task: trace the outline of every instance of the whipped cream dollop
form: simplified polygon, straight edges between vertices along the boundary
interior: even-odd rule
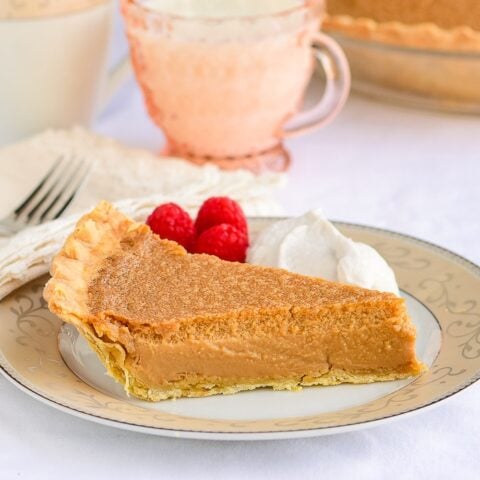
[[[393,271],[381,255],[372,247],[363,243],[356,242],[340,233],[326,218],[320,209],[315,209],[299,217],[277,222],[266,228],[253,242],[248,251],[247,262],[255,264],[282,268],[297,273],[355,285],[370,289],[399,294],[398,286]]]

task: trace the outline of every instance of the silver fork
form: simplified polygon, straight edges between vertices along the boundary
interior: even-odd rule
[[[18,232],[30,226],[37,225],[58,218],[70,204],[89,173],[90,164],[79,159],[61,156],[54,164],[29,195],[8,215],[0,221],[0,235],[7,236]]]

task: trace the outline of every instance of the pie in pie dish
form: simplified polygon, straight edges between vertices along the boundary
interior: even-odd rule
[[[324,26],[330,30],[340,31],[348,35],[358,38],[396,45],[425,49],[433,49],[449,51],[475,51],[480,52],[480,2],[476,0],[327,0],[329,15]]]
[[[127,392],[139,398],[152,401],[180,397],[197,397],[221,393],[225,394],[262,387],[295,390],[303,386],[384,381],[418,375],[425,368],[415,356],[415,329],[407,313],[404,300],[394,295],[291,273],[284,270],[224,261],[206,254],[189,254],[175,242],[160,239],[148,226],[133,221],[103,201],[93,211],[82,218],[52,263],[51,278],[45,288],[44,296],[51,311],[80,331],[105,365],[109,374],[122,384]]]
[[[328,15],[322,27],[335,36],[344,49],[351,65],[354,87],[358,91],[387,99],[394,99],[421,106],[476,113],[480,112],[480,7],[479,0],[327,0]]]

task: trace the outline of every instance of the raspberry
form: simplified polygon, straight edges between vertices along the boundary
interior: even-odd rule
[[[247,223],[243,211],[238,203],[227,197],[211,197],[204,202],[199,211],[195,224],[197,234],[200,234],[204,231],[215,225],[224,224],[229,224],[248,235]]]
[[[194,253],[204,253],[217,256],[223,260],[241,262],[245,262],[248,243],[247,235],[242,231],[232,225],[223,223],[209,228],[201,233],[196,242],[194,249]]]
[[[146,223],[148,224],[154,233],[158,234],[161,238],[171,240],[177,242],[189,251],[193,247],[195,240],[195,230],[193,222],[189,214],[176,204],[172,203],[167,203],[157,207],[149,216]]]

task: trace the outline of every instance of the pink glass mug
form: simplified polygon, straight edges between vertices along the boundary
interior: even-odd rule
[[[289,165],[289,156],[282,144],[282,139],[304,133],[321,127],[334,118],[345,102],[350,88],[350,75],[347,61],[340,47],[330,38],[318,31],[324,11],[324,0],[280,0],[260,2],[256,0],[195,0],[121,0],[134,69],[152,119],[164,132],[167,139],[166,154],[180,156],[200,164],[212,162],[228,169],[244,167],[257,171],[264,169],[283,170]],[[326,87],[322,98],[312,109],[297,114],[315,65],[315,59],[325,71]]]

